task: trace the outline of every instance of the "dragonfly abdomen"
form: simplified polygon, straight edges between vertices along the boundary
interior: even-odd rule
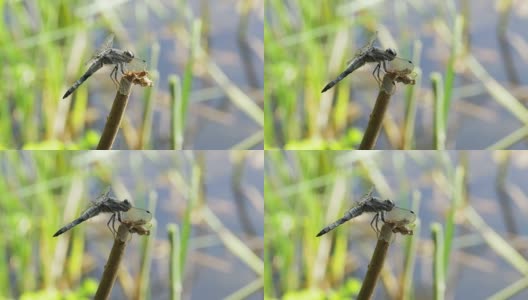
[[[321,92],[322,93],[323,93],[334,86],[343,79],[351,73],[365,64],[365,62],[361,60],[355,60],[349,65],[347,69],[340,74],[337,78],[330,82],[325,86]]]
[[[344,216],[333,223],[329,225],[319,232],[316,237],[318,237],[332,230],[345,222],[362,214],[363,210],[361,206],[357,206],[347,211],[345,215]]]
[[[88,70],[71,86],[62,98],[63,99],[67,97],[71,94],[85,81],[94,73],[98,70],[103,67],[104,63],[100,60],[93,64],[92,64]]]
[[[69,230],[75,226],[87,220],[88,219],[97,215],[101,212],[96,208],[98,207],[92,207],[84,212],[81,216],[70,223],[66,225],[57,231],[53,236],[54,237],[55,237]]]
[[[55,237],[69,230],[75,226],[86,220],[87,219],[84,219],[78,218],[67,225],[58,230],[53,236],[54,237]]]

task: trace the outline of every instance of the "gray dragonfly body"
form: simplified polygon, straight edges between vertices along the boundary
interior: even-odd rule
[[[373,72],[373,75],[378,74],[374,76],[379,83],[381,81],[379,73],[382,65],[385,72],[387,72],[387,68],[386,63],[395,60],[399,60],[398,64],[402,65],[406,68],[412,68],[413,66],[411,61],[398,58],[395,50],[390,48],[384,50],[373,46],[374,43],[377,37],[377,33],[371,37],[371,38],[366,46],[357,51],[353,59],[352,59],[347,63],[347,67],[337,78],[330,82],[322,89],[321,93],[323,93],[334,86],[348,75],[362,66],[367,63],[378,63]]]
[[[75,226],[101,213],[111,213],[112,215],[108,221],[107,226],[112,222],[112,228],[116,219],[122,223],[122,213],[128,222],[138,222],[143,224],[151,220],[152,215],[149,211],[133,207],[129,201],[127,200],[120,201],[112,197],[108,197],[109,191],[105,193],[97,198],[94,204],[83,212],[80,217],[59,229],[53,236],[53,238],[69,230]]]
[[[318,237],[327,233],[347,221],[359,216],[364,213],[375,213],[375,215],[371,222],[371,226],[375,221],[376,227],[375,231],[378,231],[378,222],[380,218],[385,223],[385,213],[394,211],[396,213],[393,213],[394,218],[405,218],[414,220],[415,218],[414,212],[402,208],[396,207],[393,201],[389,200],[383,200],[372,196],[373,190],[372,188],[367,194],[363,196],[357,205],[346,212],[344,216],[321,230],[317,235]]]
[[[114,35],[110,35],[105,41],[100,51],[97,51],[95,55],[91,58],[92,63],[88,69],[67,91],[62,98],[63,99],[67,97],[71,94],[85,81],[93,74],[105,65],[115,65],[110,75],[110,76],[116,83],[118,69],[120,68],[122,74],[124,74],[124,65],[133,63],[145,66],[146,61],[137,59],[131,51],[112,48]]]

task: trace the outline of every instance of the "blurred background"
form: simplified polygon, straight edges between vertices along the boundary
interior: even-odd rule
[[[368,64],[357,70],[322,95],[321,89],[345,70],[347,61],[353,57],[355,52],[367,43],[371,35],[378,31],[377,47],[395,49],[401,58],[413,60],[417,77],[415,86],[398,84],[390,103],[376,149],[526,149],[528,133],[527,84],[520,74],[528,69],[528,35],[524,29],[528,24],[528,1],[419,1],[409,0],[387,1],[349,1],[345,0],[283,1],[266,0],[265,45],[265,113],[266,117],[265,142],[266,149],[281,147],[289,149],[356,149],[365,129],[379,89],[372,75],[375,65]]]
[[[394,201],[397,206],[414,210],[418,217],[412,237],[397,234],[390,247],[376,288],[375,299],[526,299],[528,295],[528,177],[528,154],[523,152],[492,151],[405,151],[265,151],[265,299],[350,299],[356,297],[362,283],[376,243],[376,234],[369,225],[373,214],[364,215],[343,224],[321,237],[315,237],[322,228],[340,218],[374,185],[376,196]]]
[[[106,224],[110,215],[102,214],[86,221],[57,237],[51,237],[59,228],[75,219],[107,188],[111,185],[111,194],[120,200],[129,199],[136,207],[150,210],[154,215],[150,236],[133,235],[128,242],[116,283],[113,287],[111,299],[262,299],[263,295],[263,153],[259,151],[235,151],[179,152],[157,151],[127,152],[63,151],[11,151],[0,153],[0,164],[2,172],[0,208],[2,215],[0,222],[4,232],[0,241],[0,299],[93,299],[113,242],[113,236]]]
[[[106,66],[90,77],[69,98],[61,99],[65,92],[88,68],[87,61],[110,33],[115,34],[114,48],[132,50],[136,57],[147,61],[147,69],[154,86],[149,88],[134,86],[121,128],[113,149],[262,149],[264,115],[262,111],[263,87],[263,2],[259,0],[244,1],[238,0],[212,1],[208,0],[150,1],[80,1],[8,1],[0,4],[2,19],[0,29],[0,56],[4,63],[0,76],[0,131],[3,137],[0,141],[0,148],[51,149],[92,149],[96,146],[117,89],[109,76],[113,67]]]

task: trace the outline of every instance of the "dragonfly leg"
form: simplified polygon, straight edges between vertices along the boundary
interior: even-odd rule
[[[110,77],[116,86],[117,88],[118,84],[117,77],[118,65],[116,65],[113,69],[110,75]],[[114,77],[111,76],[114,75]]]
[[[121,216],[119,211],[116,213],[114,213],[114,218],[112,224],[112,226],[115,234],[116,233],[117,235],[117,229],[116,231],[115,225],[116,217],[115,217],[117,214],[117,218],[120,223],[121,221]]]
[[[116,64],[115,68],[114,77],[116,84],[117,85],[118,85],[118,81],[117,77],[119,68],[119,64]]]
[[[383,211],[378,214],[378,218],[376,220],[376,227],[378,235],[378,237],[381,232],[380,228],[379,227],[379,222],[380,218],[383,219]]]
[[[379,86],[381,84],[381,80],[379,78],[379,72],[381,65],[379,62],[374,69],[372,74],[376,80]],[[377,75],[376,77],[376,73],[377,71]]]
[[[110,77],[113,81],[113,75],[116,69],[116,67],[114,67],[111,72],[110,75]]]
[[[386,73],[387,72],[386,65],[386,63],[384,59],[381,63],[383,67],[383,69]],[[382,78],[381,80],[380,74],[381,68],[378,68],[378,71],[377,76],[380,83],[381,85]]]
[[[382,211],[378,213],[379,215],[379,220],[380,218],[382,222],[385,223],[384,213],[386,212]],[[376,226],[378,230],[378,233],[382,232],[381,231],[380,232],[379,227],[377,223],[378,223],[378,221],[377,219]]]
[[[372,220],[371,219],[370,225],[372,229],[376,232],[377,236],[379,235],[378,224],[379,213],[376,213]],[[375,226],[373,225],[375,222]]]
[[[119,63],[119,65],[121,68],[121,72],[124,76],[125,73],[124,72],[124,67],[123,63]]]
[[[110,228],[110,224],[115,218],[115,212],[109,219],[107,223],[107,226],[109,229],[113,234],[114,236],[115,234],[113,230],[111,226]]]
[[[384,59],[382,62],[383,68],[385,72],[388,72],[386,66],[386,62]]]

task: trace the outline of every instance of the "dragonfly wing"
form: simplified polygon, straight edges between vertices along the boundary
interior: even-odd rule
[[[113,42],[115,35],[113,34],[111,34],[107,36],[104,41],[101,45],[94,53],[94,57],[97,56],[107,50],[111,48],[113,44]]]
[[[137,224],[145,224],[151,221],[152,219],[152,213],[151,213],[147,210],[146,210],[139,208],[133,207],[128,210],[128,211],[121,213],[121,218],[123,221],[132,223]]]
[[[388,61],[387,64],[387,72],[392,73],[396,73],[400,75],[406,75],[411,74],[414,68],[414,64],[409,60],[397,57],[392,60],[393,61]]]
[[[406,209],[398,207],[394,207],[391,211],[385,213],[384,216],[384,222],[399,225],[405,225],[414,223],[416,219],[416,215],[413,211]]]
[[[94,205],[97,205],[105,201],[109,198],[109,195],[111,188],[109,185],[108,187],[106,187],[102,194],[101,194],[97,197],[95,201],[92,201]]]
[[[373,47],[373,45],[377,38],[377,32],[371,36],[368,43],[357,51],[355,54],[354,58],[361,56],[371,51]],[[349,61],[350,63],[353,59]]]
[[[373,49],[373,45],[375,41],[377,38],[377,31],[376,33],[372,35],[367,44],[356,51],[353,58],[352,58],[346,62],[347,67],[351,65],[362,58],[365,54],[369,52]]]
[[[362,60],[365,54],[369,52],[373,47],[368,45],[367,45],[356,51],[356,52],[353,57],[346,62],[347,67],[348,67],[357,62]]]
[[[351,69],[351,72],[348,73],[350,73],[355,70],[362,66],[365,63],[363,59],[364,58],[364,54],[356,54],[354,57],[346,62],[346,70]]]
[[[146,70],[147,66],[146,61],[142,59],[136,58],[135,58],[129,63],[127,63],[126,68],[128,71],[132,71],[137,72]]]
[[[372,199],[372,194],[374,190],[374,186],[371,186],[371,187],[367,193],[361,197],[359,201],[356,201],[356,206],[360,206],[371,199]]]
[[[378,32],[377,30],[370,38],[368,44],[367,44],[369,47],[373,47],[373,45],[377,38]]]
[[[109,50],[112,47],[114,38],[116,36],[113,34],[111,34],[107,36],[104,41],[99,48],[96,49],[91,57],[86,63],[86,65],[92,64],[95,60],[99,58],[102,53]]]

